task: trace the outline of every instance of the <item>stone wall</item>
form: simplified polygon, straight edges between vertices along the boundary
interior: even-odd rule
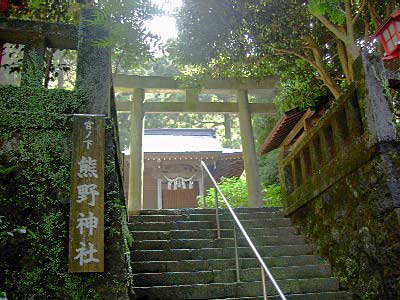
[[[355,64],[355,68],[358,72],[356,83],[336,101],[293,151],[281,158],[280,171],[281,179],[286,195],[285,208],[286,212],[317,247],[316,250],[329,259],[343,284],[352,291],[357,299],[398,299],[400,288],[400,182],[400,145],[393,116],[382,62],[364,54]]]
[[[127,211],[123,188],[121,161],[114,95],[111,83],[111,49],[107,47],[97,47],[94,41],[108,37],[108,30],[91,21],[95,16],[95,10],[89,7],[80,9],[81,21],[77,32],[78,42],[78,54],[76,88],[73,92],[57,89],[51,90],[43,88],[43,69],[44,49],[51,41],[42,37],[35,44],[28,40],[20,40],[25,46],[23,70],[21,87],[0,86],[0,299],[6,291],[8,299],[129,299],[131,275],[129,251],[129,245],[132,241],[127,225]],[[67,273],[68,246],[68,228],[70,193],[71,153],[71,115],[77,113],[102,114],[106,116],[105,159],[105,220],[105,271],[101,273]],[[26,23],[27,27],[38,26],[38,23]],[[12,37],[8,32],[5,42]]]
[[[126,209],[118,155],[119,151],[114,117],[106,119],[105,176],[105,272],[84,274],[68,273],[67,267],[68,257],[68,221],[69,217],[71,158],[71,114],[78,112],[87,100],[85,93],[60,90],[48,90],[43,88],[0,86],[0,258],[0,292],[6,292],[8,299],[128,299],[130,284],[130,271],[129,244],[131,239],[127,226]]]

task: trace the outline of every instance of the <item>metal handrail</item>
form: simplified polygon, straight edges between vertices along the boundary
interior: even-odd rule
[[[264,299],[267,299],[266,289],[265,272],[277,291],[279,295],[282,300],[287,300],[285,296],[271,273],[265,263],[258,251],[252,242],[246,231],[237,216],[219,187],[204,161],[200,161],[202,166],[210,178],[213,184],[220,195],[224,201],[236,224],[239,228],[256,257],[260,264],[262,273],[263,289]],[[216,211],[217,231],[217,235],[220,239],[220,230],[219,213],[218,200],[216,196]],[[239,276],[237,250],[235,250],[236,256],[237,279],[239,282]],[[235,249],[237,249],[237,241],[235,241]]]

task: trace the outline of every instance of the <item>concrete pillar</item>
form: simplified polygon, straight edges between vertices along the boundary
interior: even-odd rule
[[[356,71],[356,84],[358,99],[363,102],[360,106],[364,109],[365,118],[365,122],[367,126],[368,140],[370,146],[380,142],[388,142],[397,140],[397,134],[392,109],[390,103],[392,100],[390,95],[387,91],[388,80],[386,77],[386,70],[380,57],[373,57],[369,58],[369,53],[363,50],[362,55],[361,66],[355,66]]]
[[[243,153],[244,169],[245,167],[247,185],[249,198],[249,207],[262,207],[263,205],[260,181],[258,169],[257,158],[254,142],[254,138],[251,120],[251,113],[249,110],[248,95],[246,90],[238,90],[237,94],[237,98],[239,113],[240,128]]]
[[[142,144],[144,125],[144,112],[143,105],[145,94],[144,89],[135,89],[133,95],[131,118],[131,135],[130,158],[129,181],[128,206],[128,212],[133,212],[141,210],[143,207],[143,151]]]
[[[110,115],[111,66],[111,47],[100,47],[96,45],[96,41],[108,38],[109,34],[106,28],[94,25],[91,21],[95,19],[95,9],[90,7],[82,7],[80,11],[80,22],[78,34],[78,47],[77,60],[76,83],[77,89],[84,90],[87,94],[89,99],[85,113]]]

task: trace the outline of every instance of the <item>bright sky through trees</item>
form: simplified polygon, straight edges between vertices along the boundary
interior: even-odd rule
[[[164,15],[156,16],[145,25],[154,33],[160,36],[163,43],[169,39],[173,39],[177,37],[176,19],[173,14],[182,4],[182,0],[152,0],[153,3],[164,11]]]

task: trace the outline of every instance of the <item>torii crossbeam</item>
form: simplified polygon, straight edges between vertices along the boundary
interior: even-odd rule
[[[131,132],[130,179],[128,198],[128,212],[133,213],[143,208],[143,155],[142,142],[144,126],[144,114],[149,113],[237,113],[239,116],[241,137],[243,150],[243,157],[249,196],[249,207],[259,207],[263,206],[261,191],[251,118],[252,113],[272,114],[277,112],[275,105],[271,103],[249,103],[248,94],[262,95],[269,98],[273,97],[278,79],[277,77],[267,77],[260,80],[254,79],[211,79],[199,83],[200,90],[188,89],[187,85],[171,77],[126,75],[122,74],[113,75],[114,88],[115,92],[124,92],[133,93],[132,101],[116,101],[117,111],[132,113]],[[144,102],[145,93],[180,93],[186,96],[184,102]],[[198,100],[201,93],[208,94],[231,94],[236,95],[237,102],[202,102]]]

